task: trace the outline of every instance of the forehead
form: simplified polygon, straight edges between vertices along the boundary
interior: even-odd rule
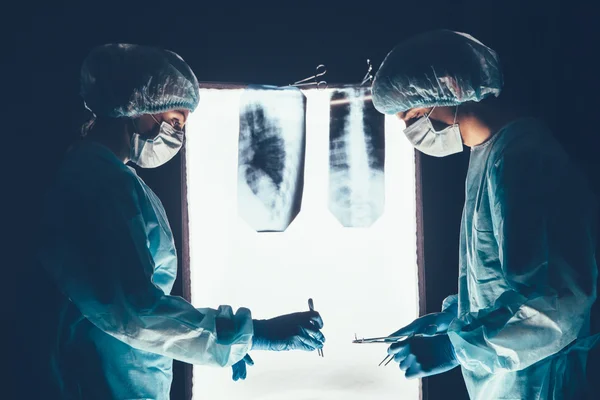
[[[181,116],[186,117],[189,115],[189,110],[174,110],[173,113],[175,113]]]
[[[431,107],[420,107],[416,108],[413,108],[409,110],[407,110],[407,113],[416,113],[427,112],[431,110],[433,108]]]
[[[401,118],[405,118],[405,117],[417,114],[422,113],[428,112],[432,108],[419,107],[421,108],[414,108],[401,112],[397,113],[397,116]]]

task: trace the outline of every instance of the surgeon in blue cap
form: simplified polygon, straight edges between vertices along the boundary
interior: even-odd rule
[[[182,298],[170,295],[177,273],[177,257],[172,233],[161,201],[127,163],[131,162],[143,168],[157,168],[174,157],[183,146],[187,117],[199,104],[199,83],[189,66],[176,53],[156,48],[125,44],[109,44],[94,49],[84,62],[81,72],[81,93],[87,107],[95,116],[84,128],[84,138],[69,149],[48,197],[38,258],[63,294],[60,311],[56,316],[56,344],[51,360],[60,399],[169,399],[173,359],[195,364],[223,367],[233,366],[233,380],[246,378],[246,364],[252,363],[247,353],[251,350],[314,350],[323,346],[322,319],[317,311],[294,313],[266,320],[253,320],[249,309],[241,308],[234,313],[230,306],[197,309]]]
[[[462,152],[464,145],[470,148],[470,162],[466,179],[466,198],[461,225],[458,294],[445,299],[441,312],[423,316],[393,334],[410,336],[388,349],[408,378],[419,378],[438,374],[460,366],[471,398],[479,400],[506,399],[583,399],[586,393],[586,365],[589,352],[599,338],[590,331],[590,310],[596,299],[597,265],[595,253],[596,237],[596,200],[583,176],[544,124],[534,118],[516,118],[509,108],[497,106],[503,80],[499,59],[494,51],[469,35],[446,30],[423,33],[401,43],[388,54],[374,78],[372,89],[374,106],[381,112],[399,117],[406,125],[405,136],[416,149],[429,156],[443,157]]]

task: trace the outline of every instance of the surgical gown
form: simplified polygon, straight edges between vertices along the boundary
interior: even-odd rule
[[[83,141],[68,153],[60,171],[54,190],[50,192],[44,221],[40,261],[51,275],[64,295],[56,321],[57,328],[52,358],[55,381],[60,387],[62,399],[168,399],[172,376],[172,358],[194,364],[221,366],[231,365],[242,359],[250,348],[253,331],[250,310],[241,307],[235,315],[228,305],[213,309],[196,309],[182,298],[169,295],[177,274],[177,258],[172,235],[163,206],[157,197],[132,169],[121,162],[111,151],[99,144]]]
[[[522,119],[511,123],[499,131],[486,142],[472,148],[466,184],[466,200],[461,224],[458,317],[450,325],[448,333],[459,361],[470,397],[475,400],[508,399],[583,399],[587,354],[598,338],[590,335],[590,309],[596,298],[597,265],[595,255],[596,202],[585,181],[548,130],[535,119]]]

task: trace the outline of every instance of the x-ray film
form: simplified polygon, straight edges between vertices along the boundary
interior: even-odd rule
[[[238,215],[258,232],[284,232],[299,212],[301,206],[304,178],[306,98],[299,89],[292,87],[283,88],[268,86],[250,86],[242,93],[240,104],[239,150],[238,165]]]
[[[384,212],[385,194],[384,166],[385,160],[385,117],[376,110],[370,100],[371,92],[370,88],[347,88],[333,91],[331,95],[329,170],[329,209],[344,227],[370,227]]]

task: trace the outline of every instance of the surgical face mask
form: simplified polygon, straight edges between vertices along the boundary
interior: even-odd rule
[[[131,140],[131,145],[130,160],[137,165],[143,168],[155,168],[164,164],[174,157],[179,151],[183,145],[184,137],[184,131],[176,129],[172,126],[164,121],[160,123],[152,116],[159,125],[159,133],[153,138],[144,137],[138,133],[133,133]]]
[[[425,154],[436,157],[443,157],[462,152],[463,150],[463,143],[458,124],[456,124],[456,113],[455,115],[454,124],[438,131],[435,130],[429,116],[433,110],[427,115],[422,117],[413,124],[404,130],[406,136],[414,147]]]

